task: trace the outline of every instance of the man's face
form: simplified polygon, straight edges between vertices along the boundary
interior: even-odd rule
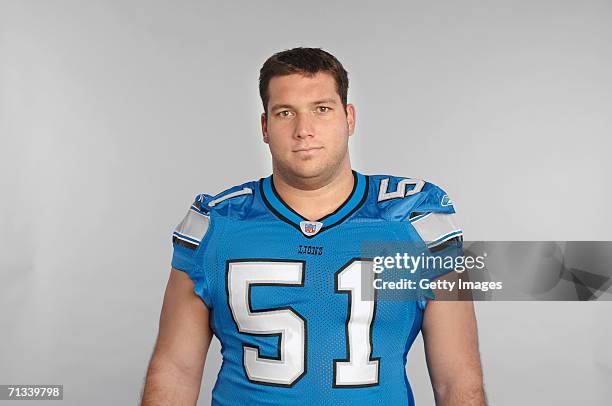
[[[270,80],[268,90],[269,95],[268,114],[262,114],[261,121],[264,142],[269,144],[275,169],[291,177],[307,178],[332,176],[343,164],[348,164],[348,137],[354,132],[354,108],[350,103],[345,111],[337,91],[334,76],[324,72],[320,72],[312,77],[296,74],[274,77]]]

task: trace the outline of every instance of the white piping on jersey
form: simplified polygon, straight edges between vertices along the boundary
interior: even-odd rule
[[[208,219],[209,219],[210,216],[202,212],[196,207],[192,205],[190,209],[192,211]]]
[[[193,238],[186,236],[183,235],[175,231],[173,234],[175,237],[179,239],[187,242],[197,246],[199,245],[199,241],[193,239]]]
[[[414,217],[411,219],[409,219],[409,222],[413,223],[425,218],[426,217],[432,214],[432,212],[428,212]]]
[[[428,244],[428,248],[433,248],[440,245],[449,240],[463,235],[463,230],[462,232],[461,228],[450,233],[443,237],[442,238],[441,240],[432,242],[433,243]]]
[[[209,202],[207,206],[213,207],[217,204],[227,199],[247,194],[251,194],[253,193],[252,189],[244,187],[242,190],[236,191],[220,197]]]

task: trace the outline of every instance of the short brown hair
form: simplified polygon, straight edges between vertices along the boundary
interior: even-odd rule
[[[319,48],[308,48],[298,47],[276,53],[267,59],[260,70],[259,83],[259,90],[265,113],[267,113],[267,105],[269,100],[268,87],[270,80],[276,76],[283,76],[298,73],[310,77],[322,71],[331,74],[335,80],[338,94],[346,111],[349,80],[347,72],[339,61],[331,54]]]

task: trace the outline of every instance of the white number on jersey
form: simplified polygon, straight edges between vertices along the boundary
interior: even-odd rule
[[[228,302],[239,332],[252,335],[279,336],[279,357],[262,357],[257,347],[243,344],[243,364],[249,381],[257,383],[280,386],[291,386],[305,374],[306,356],[306,320],[291,307],[261,310],[252,310],[250,302],[250,285],[265,285],[304,286],[303,262],[250,260],[248,261],[230,261],[228,266],[227,283]],[[348,359],[333,360],[334,379],[332,387],[356,387],[377,385],[379,381],[379,358],[372,360],[372,345],[371,336],[376,304],[376,300],[362,300],[361,267],[365,265],[372,266],[371,261],[357,260],[353,259],[335,274],[336,293],[348,293],[348,314],[346,322],[346,328]]]
[[[388,192],[389,177],[381,180],[380,184],[378,197],[377,202],[381,202],[387,200],[398,198],[403,198],[420,192],[425,184],[424,180],[408,179],[404,179],[397,183],[396,190],[392,192]],[[411,189],[406,192],[406,186],[413,185],[415,186]]]
[[[255,335],[280,335],[279,358],[261,357],[257,347],[243,345],[243,364],[249,380],[258,383],[283,386],[290,386],[298,380],[305,372],[305,330],[306,321],[296,312],[289,308],[260,311],[252,311],[250,303],[250,285],[286,285],[303,286],[304,279],[302,262],[283,262],[279,261],[267,262],[251,261],[247,262],[230,262],[227,277],[228,301],[234,319],[240,332]]]

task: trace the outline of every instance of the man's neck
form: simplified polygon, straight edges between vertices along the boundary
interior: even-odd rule
[[[329,179],[315,179],[303,180],[299,183],[289,181],[275,172],[273,179],[273,183],[276,190],[284,202],[288,205],[295,211],[308,220],[315,221],[335,211],[349,196],[354,186],[354,177],[349,165],[348,167]]]

